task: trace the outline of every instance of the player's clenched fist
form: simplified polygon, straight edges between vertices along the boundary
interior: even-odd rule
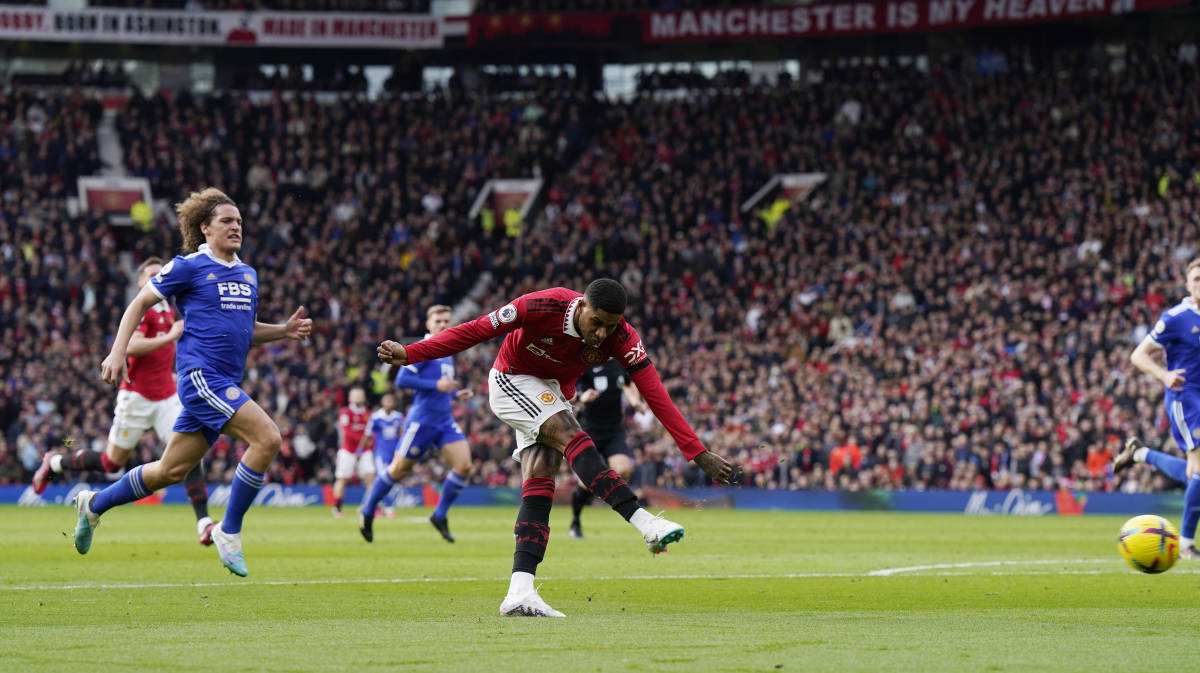
[[[404,346],[394,341],[386,340],[377,347],[377,355],[379,360],[384,363],[398,365],[402,366],[407,364],[407,356]]]

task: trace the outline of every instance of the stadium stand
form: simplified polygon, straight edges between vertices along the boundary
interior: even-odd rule
[[[382,335],[420,336],[425,305],[447,302],[466,319],[537,287],[581,287],[596,274],[621,278],[635,300],[629,312],[677,402],[710,447],[745,465],[745,486],[780,489],[1069,487],[1082,490],[1151,491],[1168,485],[1142,464],[1113,479],[1105,459],[1132,433],[1158,447],[1169,437],[1161,417],[1161,387],[1132,370],[1127,355],[1162,310],[1182,298],[1181,268],[1198,253],[1193,232],[1200,214],[1200,116],[1193,49],[1150,50],[1131,44],[1122,56],[1100,50],[1008,54],[1006,72],[981,73],[969,58],[933,59],[928,67],[830,64],[773,86],[742,81],[645,81],[633,99],[609,100],[545,82],[534,92],[324,99],[300,93],[133,96],[117,116],[127,169],[173,200],[207,183],[225,186],[241,205],[249,226],[245,255],[281,294],[262,297],[261,315],[280,316],[298,300],[317,318],[316,335],[304,350],[286,343],[252,350],[245,388],[279,421],[286,442],[269,478],[286,484],[324,480],[334,447],[334,414],[350,384],[371,385],[372,349]],[[128,278],[94,261],[120,234],[100,219],[63,215],[64,186],[95,168],[94,119],[59,97],[19,90],[0,98],[0,156],[27,158],[5,164],[0,231],[0,429],[0,481],[19,481],[64,440],[103,442],[112,394],[94,375],[123,305]],[[533,174],[547,179],[546,203],[514,237],[465,216],[485,179]],[[509,437],[478,396],[458,412],[476,457],[475,483],[512,483]],[[632,438],[640,462],[635,483],[670,487],[704,482],[650,418],[634,417]],[[829,178],[808,200],[779,213],[742,212],[739,206],[775,172],[824,171]],[[179,247],[171,221],[163,216],[133,244],[139,258]],[[485,344],[459,360],[467,381],[479,386],[496,348]],[[213,457],[217,476],[230,466],[238,447],[222,440]],[[693,90],[687,98],[659,92],[681,87]]]
[[[167,9],[197,11],[208,10],[241,11],[295,11],[318,12],[400,12],[428,14],[431,6],[430,0],[159,0],[89,0],[88,5],[92,7],[113,7],[151,9]]]

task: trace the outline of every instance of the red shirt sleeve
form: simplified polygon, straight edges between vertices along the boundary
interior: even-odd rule
[[[517,299],[487,314],[465,323],[447,329],[431,337],[405,347],[408,365],[435,359],[455,354],[480,343],[516,330],[523,325],[526,315],[526,294]]]
[[[627,323],[622,323],[623,333],[619,329],[613,344],[609,349],[609,355],[617,359],[624,365],[632,380],[648,406],[674,439],[681,452],[690,460],[706,451],[696,434],[671,399],[654,366],[649,359],[639,334]]]
[[[141,320],[134,331],[143,335],[146,336],[149,330],[151,320],[151,316],[154,311],[154,307],[152,307],[146,311],[145,311]]]

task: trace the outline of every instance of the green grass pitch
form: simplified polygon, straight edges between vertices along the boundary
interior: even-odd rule
[[[540,569],[541,595],[567,619],[504,618],[496,615],[511,569],[513,508],[455,508],[450,521],[459,543],[445,544],[424,519],[428,510],[400,510],[395,520],[377,519],[374,545],[360,539],[354,514],[334,521],[325,508],[252,508],[243,535],[250,577],[234,578],[220,566],[214,550],[196,544],[190,507],[125,507],[106,516],[88,556],[78,556],[66,535],[76,518],[71,508],[0,508],[0,672],[296,671],[485,671],[611,672],[622,671],[1112,671],[1126,665],[1186,670],[1199,662],[1189,635],[1200,615],[1200,567],[1183,562],[1161,576],[1140,575],[1124,565],[1114,546],[1121,517],[977,517],[925,514],[674,511],[667,516],[687,526],[687,537],[664,556],[651,558],[636,532],[606,508],[586,512],[584,541],[566,537],[568,509],[555,508],[548,556]]]

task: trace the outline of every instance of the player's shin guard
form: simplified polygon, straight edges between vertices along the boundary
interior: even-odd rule
[[[1188,480],[1184,496],[1184,505],[1182,522],[1180,533],[1182,539],[1195,539],[1197,525],[1200,521],[1200,474],[1195,474]]]
[[[185,477],[184,483],[186,492],[198,521],[209,516],[208,507],[208,495],[204,471],[202,463],[198,463]]]
[[[221,524],[223,532],[230,535],[240,533],[245,513],[262,487],[265,481],[265,476],[247,467],[244,462],[239,462],[236,468],[225,516]]]
[[[522,503],[515,525],[516,547],[514,555],[513,573],[524,572],[531,575],[536,574],[537,565],[543,560],[549,535],[549,518],[555,486],[553,478],[545,477],[533,477],[524,482],[522,488]]]
[[[1186,460],[1172,455],[1151,449],[1148,449],[1145,457],[1144,462],[1154,466],[1159,470],[1176,481],[1185,484],[1189,481],[1186,474]]]
[[[591,492],[605,501],[627,521],[639,509],[636,496],[625,481],[615,472],[608,467],[587,432],[579,431],[567,444],[564,450],[564,455],[572,469]]]

